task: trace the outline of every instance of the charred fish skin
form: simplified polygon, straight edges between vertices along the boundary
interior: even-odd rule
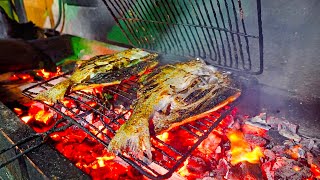
[[[94,77],[83,83],[73,85],[72,87],[72,91],[80,90],[86,88],[90,87],[94,87],[102,85],[108,85],[119,84],[122,80],[127,79],[133,76],[140,76],[146,72],[147,71],[152,69],[158,65],[158,61],[154,60],[156,56],[153,53],[145,57],[152,60],[145,60],[141,62],[133,63],[131,65],[124,68],[121,68],[118,70],[109,71],[104,73],[97,73]]]
[[[97,56],[85,61],[81,61],[78,63],[78,67],[74,70],[73,74],[67,79],[57,84],[49,90],[40,93],[33,99],[38,100],[47,101],[53,103],[64,98],[65,93],[75,84],[79,84],[87,81],[94,77],[98,74],[101,73],[119,70],[119,69],[129,67],[140,62],[156,58],[158,54],[151,54],[147,52],[137,48],[132,48],[134,49],[130,49],[111,55],[105,55]],[[116,79],[117,80],[110,81],[104,84],[105,86],[109,85],[118,84],[122,81]],[[82,86],[78,89],[84,88],[87,86]]]
[[[133,113],[127,122],[120,127],[113,139],[109,142],[108,150],[117,153],[127,150],[131,151],[133,155],[147,162],[151,162],[150,124],[154,126],[153,128],[156,134],[159,134],[174,127],[190,122],[202,117],[207,114],[220,108],[228,102],[234,101],[240,94],[240,90],[228,88],[232,81],[228,75],[220,72],[214,67],[206,65],[203,61],[192,60],[191,61],[162,66],[158,68],[146,78],[141,89],[138,90],[138,99],[133,106]],[[143,156],[144,151],[147,155],[147,161]]]

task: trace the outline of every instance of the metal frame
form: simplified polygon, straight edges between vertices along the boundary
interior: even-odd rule
[[[120,125],[125,121],[124,117],[130,110],[126,110],[119,114],[116,113],[114,108],[120,104],[124,106],[134,100],[136,95],[135,90],[137,86],[136,82],[127,80],[125,83],[118,85],[105,88],[104,92],[109,94],[118,96],[120,99],[112,100],[104,99],[99,95],[93,95],[80,91],[74,92],[66,96],[66,99],[72,100],[76,102],[78,106],[76,107],[82,110],[81,114],[76,113],[71,109],[60,102],[53,105],[44,104],[53,110],[58,114],[55,124],[48,131],[41,133],[37,133],[23,139],[10,147],[1,150],[0,154],[4,153],[9,150],[15,148],[19,148],[22,146],[30,148],[22,148],[23,151],[0,165],[1,168],[23,155],[37,148],[44,143],[49,138],[51,133],[64,130],[72,126],[77,126],[106,147]],[[166,173],[162,174],[152,167],[140,160],[130,155],[117,154],[119,157],[132,166],[145,176],[154,179],[162,179],[169,178],[183,163],[199,145],[218,125],[232,110],[237,103],[231,103],[228,108],[222,110],[216,115],[212,114],[206,118],[200,119],[194,122],[183,125],[177,128],[195,138],[196,142],[190,146],[186,147],[182,150],[177,149],[176,145],[166,143],[154,136],[152,136],[152,147],[154,153],[159,153],[167,158],[172,163],[169,165],[165,162],[157,161],[155,157],[153,159],[153,163],[168,171]],[[36,84],[24,90],[23,94],[30,98],[34,98],[36,94],[33,90],[40,88],[43,89],[48,89],[55,85],[51,82],[59,78],[67,78],[67,75],[62,75],[41,83]],[[93,114],[100,123],[103,124],[104,128],[100,129],[86,120],[86,117]],[[93,101],[97,104],[93,107],[88,105],[87,101]],[[60,111],[63,107],[68,113]],[[106,123],[105,119],[109,119],[110,121]],[[86,108],[86,110],[81,109],[81,106]],[[28,143],[35,143],[31,145]],[[35,140],[39,138],[41,140]]]
[[[199,1],[191,0],[124,0],[120,1],[116,0],[102,0],[127,39],[132,46],[143,48],[169,54],[202,58],[208,63],[225,69],[243,72],[250,74],[261,74],[263,71],[263,39],[261,13],[261,0],[201,0]],[[256,13],[250,16],[256,17],[257,23],[254,28],[257,34],[249,34],[247,24],[245,20],[245,13],[242,3],[244,2],[249,3],[256,2]],[[251,56],[254,51],[254,57]]]

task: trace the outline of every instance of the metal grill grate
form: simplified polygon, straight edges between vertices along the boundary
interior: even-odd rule
[[[261,13],[261,0],[175,0],[107,0],[102,0],[105,4],[131,45],[138,47],[165,53],[184,56],[199,57],[205,60],[210,64],[224,68],[254,74],[261,74],[263,70],[263,43]]]
[[[73,92],[65,97],[65,99],[74,101],[77,105],[71,108],[66,106],[60,102],[53,105],[46,105],[58,114],[55,125],[49,130],[43,133],[39,133],[21,140],[21,141],[11,147],[1,150],[0,153],[1,154],[11,149],[23,146],[28,148],[22,148],[22,152],[8,161],[0,164],[0,168],[13,161],[22,155],[29,152],[38,147],[48,138],[51,133],[64,130],[72,126],[76,126],[80,128],[106,147],[118,128],[126,121],[126,116],[130,111],[129,106],[136,97],[136,92],[137,86],[136,82],[132,80],[128,80],[118,85],[104,88],[103,93],[96,94],[92,94],[80,91]],[[153,159],[152,164],[149,165],[129,155],[119,154],[118,156],[126,162],[135,168],[144,175],[153,179],[162,179],[170,177],[183,163],[199,145],[217,126],[231,111],[236,103],[233,103],[227,108],[220,110],[220,112],[214,113],[207,117],[185,125],[178,127],[172,130],[180,131],[190,138],[194,142],[192,145],[182,146],[177,141],[173,142],[165,142],[154,136],[152,137]],[[67,77],[65,74],[45,82],[39,83],[24,90],[23,94],[31,98],[35,97],[40,90],[51,88],[53,85]],[[95,106],[90,106],[91,102],[95,102]],[[95,116],[95,121],[88,120]],[[103,128],[98,128],[103,124]]]

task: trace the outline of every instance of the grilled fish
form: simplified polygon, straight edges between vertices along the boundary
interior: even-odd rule
[[[122,80],[127,79],[133,76],[140,76],[144,74],[147,70],[152,69],[156,66],[158,65],[158,61],[154,60],[146,60],[148,61],[143,61],[129,67],[122,68],[118,70],[114,71],[110,71],[103,73],[99,73],[89,80],[83,83],[77,84],[76,84],[72,87],[72,91],[80,90],[85,88],[92,87],[100,86],[104,84],[112,82],[113,84],[117,84],[121,82]]]
[[[229,87],[233,86],[233,82],[228,73],[223,73],[201,61],[195,60],[163,66],[156,69],[143,83],[143,87],[138,90],[138,98],[133,107],[133,113],[126,123],[121,126],[108,145],[108,150],[117,153],[128,149],[136,157],[146,162],[150,162],[152,157],[151,150],[150,133],[160,134],[182,124],[207,116],[211,112],[215,111],[238,98],[241,92],[239,89]],[[143,157],[143,152],[147,154],[147,158]]]
[[[118,84],[126,77],[131,74],[129,74],[126,76],[117,76],[110,78],[113,74],[111,73],[126,68],[135,69],[135,73],[139,72],[140,73],[144,70],[149,66],[155,66],[154,62],[144,63],[143,66],[136,65],[142,62],[154,59],[157,57],[157,54],[151,54],[140,49],[135,48],[127,50],[111,55],[103,55],[94,57],[89,60],[78,61],[78,66],[70,77],[64,81],[57,84],[52,88],[46,91],[40,93],[34,98],[37,100],[41,100],[50,102],[54,103],[58,100],[62,99],[69,88],[71,88],[71,91],[85,89],[83,88],[94,87],[98,84],[105,86],[111,85]],[[95,75],[104,76],[100,73],[110,73],[106,75],[109,79],[100,80],[97,82],[92,81],[99,78]],[[84,82],[89,82],[87,84]]]

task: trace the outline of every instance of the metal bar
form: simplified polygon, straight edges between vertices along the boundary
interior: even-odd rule
[[[235,22],[236,32],[239,32],[239,27],[237,15],[236,9],[235,5],[234,0],[231,0],[232,4],[232,7],[234,15]],[[241,40],[240,35],[237,34],[237,38],[239,47],[239,51],[242,64],[244,64],[244,57],[242,48],[242,44]],[[237,69],[238,67],[239,69],[239,63],[237,60],[235,65]]]
[[[193,54],[195,54],[194,48],[190,48],[189,45],[189,43],[191,43],[191,47],[193,47],[192,41],[187,41],[185,35],[182,31],[182,30],[181,26],[173,26],[173,28],[178,28],[179,31],[182,38],[185,43],[184,44],[186,45],[187,51],[188,53],[185,54],[190,54],[190,51],[193,51]],[[180,15],[177,13],[179,12],[176,6],[175,5],[171,8],[168,8],[171,14],[174,19],[175,22],[179,22],[179,20],[181,21]],[[185,55],[184,49],[181,44],[180,42],[180,47],[181,45],[183,55]],[[168,0],[165,0],[165,3],[168,4],[169,4]],[[187,33],[185,26],[184,28],[185,32]],[[178,33],[177,34],[178,36]]]
[[[190,41],[191,43],[193,39],[193,43],[194,42],[196,46],[194,48],[195,50],[196,48],[194,56],[197,56],[200,52],[200,48],[198,42],[193,34],[193,32],[191,28],[192,27],[185,26],[182,26],[186,29],[188,28],[189,33],[187,33],[188,37],[191,39]],[[188,24],[190,24],[184,9],[182,5],[183,4],[179,2],[181,1],[177,1],[177,4],[182,11],[182,14],[184,18],[184,21]],[[180,22],[183,22],[183,18],[182,21]],[[191,38],[192,36],[192,39]]]
[[[156,46],[151,48],[153,49],[157,49],[157,46],[161,46],[158,48],[162,49],[165,48],[165,43],[163,43],[163,39],[161,38],[161,34],[155,33],[153,32],[156,32],[157,28],[155,24],[153,23],[145,22],[145,25],[149,28],[147,29],[152,30],[153,33],[150,33],[151,39],[153,35],[154,36],[155,36],[157,41],[160,43],[154,42],[154,46]],[[143,10],[139,9],[141,10],[136,9],[136,6],[129,1],[130,6],[135,9],[135,12],[139,15],[141,19],[144,18],[146,18],[146,16]],[[142,26],[143,28],[143,25]]]
[[[195,49],[193,48],[194,46],[189,34],[188,34],[187,30],[185,26],[177,25],[177,28],[178,26],[181,34],[181,35],[183,38],[185,42],[185,44],[189,52],[188,54],[192,56],[195,56],[196,52],[195,54]],[[178,13],[178,9],[177,6],[173,6],[173,9],[170,9],[171,13],[172,12],[174,19],[177,16],[178,21],[175,22],[178,22],[180,21],[181,23],[183,22],[182,19]],[[184,33],[180,30],[183,29],[180,27],[183,27]],[[190,46],[189,48],[189,44],[190,42]],[[188,41],[186,40],[187,37]],[[165,0],[167,2],[168,4],[167,0]],[[173,13],[176,12],[176,14]],[[185,36],[184,35],[186,35],[186,39]]]
[[[16,150],[21,151],[19,154],[17,154],[9,159],[3,163],[0,164],[0,169],[4,167],[14,161],[18,159],[24,155],[36,149],[42,145],[44,144],[47,139],[48,136],[53,132],[63,131],[64,130],[68,128],[72,124],[67,124],[59,128],[56,127],[61,123],[65,121],[64,119],[61,119],[57,121],[52,128],[47,131],[46,132],[33,134],[27,137],[22,139],[16,143],[11,146],[0,151],[0,154],[2,154],[10,150],[15,148]],[[26,143],[32,142],[30,141],[38,139],[39,138],[42,140],[39,143],[31,146],[28,144]],[[27,145],[28,148],[24,150],[21,150],[19,146],[23,146],[21,145]]]
[[[156,150],[160,152],[162,154],[169,158],[171,160],[175,160],[173,161],[177,160],[175,158],[171,156],[167,153],[159,148],[153,145],[152,147]],[[166,169],[169,169],[167,166]]]
[[[224,44],[222,37],[222,35],[221,31],[217,31],[219,32],[219,35],[221,43],[222,49],[222,53],[224,60],[225,62],[226,60],[226,54]],[[214,18],[218,28],[220,28],[219,22],[217,17],[217,13],[216,12],[213,4],[211,0],[210,2],[211,8],[213,10]],[[221,65],[222,58],[220,59],[218,59],[218,65]]]
[[[179,127],[182,129],[183,129],[192,135],[197,138],[201,137],[200,136],[190,130],[186,127],[182,125],[182,126]]]
[[[158,35],[159,33],[159,37],[158,41],[162,43],[163,43],[163,47],[164,47],[162,51],[167,52],[171,49],[172,43],[170,41],[166,43],[166,40],[163,35],[164,31],[167,35],[167,31],[166,28],[165,28],[160,24],[153,23],[151,22],[146,22],[152,24],[153,24],[155,28],[155,33],[156,31]],[[153,9],[155,7],[150,6],[149,3],[150,2],[141,3],[143,2],[139,3],[141,2],[138,3],[143,5],[141,7],[145,9],[145,10],[149,9]],[[157,10],[153,15],[153,18],[157,18],[157,17],[161,18],[160,17],[158,13],[157,14]],[[144,15],[146,17],[147,17],[145,13]],[[160,33],[157,31],[160,30]],[[148,17],[151,18],[152,18],[152,17]],[[158,25],[158,30],[157,28]],[[165,46],[167,45],[168,47]]]
[[[200,22],[201,24],[200,19],[198,13],[197,14],[196,9],[191,0],[189,0],[190,3],[193,11],[195,15],[196,19],[200,25]],[[205,34],[204,28],[201,28],[202,33],[207,45],[209,45],[208,39],[206,35]],[[207,58],[206,51],[207,48],[203,48],[204,54],[205,52],[205,57],[203,58]],[[209,53],[211,58],[212,55],[211,48],[208,47]],[[202,42],[201,39],[201,37],[198,37],[200,42]],[[198,5],[197,1],[196,4],[198,7],[199,9],[200,7]],[[203,13],[200,13],[202,17],[203,17],[202,14]],[[193,18],[195,16],[192,16],[192,20]],[[205,28],[205,29],[209,30],[206,28]]]
[[[248,70],[246,71],[250,71],[251,69],[252,64],[251,63],[251,58],[249,44],[249,39],[247,37],[243,37],[245,38],[246,45],[246,49],[248,56],[248,66],[247,68],[245,64],[243,64],[243,69]],[[241,3],[241,0],[238,0],[238,4],[240,13],[240,15],[242,26],[244,33],[246,33],[246,29],[244,19],[243,11]]]
[[[209,126],[208,126],[202,122],[201,121],[197,121],[196,123],[203,126],[207,128],[209,128]],[[204,130],[204,132],[205,132],[205,131]]]
[[[162,25],[166,25],[166,27],[164,27],[164,28],[166,32],[166,38],[167,36],[169,40],[172,44],[172,49],[170,49],[170,50],[172,54],[176,54],[177,51],[179,51],[179,49],[177,49],[177,43],[178,43],[175,37],[173,31],[172,33],[172,28],[170,27],[168,23]],[[164,18],[165,18],[170,21],[170,17],[169,19],[166,13],[165,13],[163,9],[166,9],[161,7],[156,9],[155,10],[156,14],[160,15],[158,17],[160,22],[162,20],[161,17]],[[149,3],[152,1],[148,1]],[[154,7],[149,7],[152,8]],[[158,12],[159,9],[159,14]],[[161,2],[160,0],[159,2]]]
[[[7,148],[2,149],[0,152],[0,154],[2,154],[9,150],[21,145],[27,142],[35,139],[41,137],[41,135],[39,134],[34,134],[32,135],[27,137],[20,140],[11,146]]]
[[[133,31],[137,34],[139,32],[141,32],[143,33],[142,38],[140,34],[137,36],[145,40],[144,47],[144,48],[148,49],[152,48],[149,45],[149,41],[150,43],[148,36],[152,35],[151,34],[147,32],[145,28],[146,24],[144,24],[140,21],[136,22],[126,21],[129,23],[134,27],[136,31]],[[127,1],[118,1],[119,4],[122,4],[122,11],[125,15],[126,16],[130,14],[132,17],[132,15],[134,16],[137,14],[133,12],[139,12],[137,13],[141,12],[134,9],[132,8],[136,6],[133,6],[128,4]],[[120,5],[119,7],[121,7]],[[127,11],[129,12],[126,12]],[[139,30],[140,28],[140,31]]]
[[[130,30],[130,34],[127,35],[127,38],[132,37],[129,35],[133,35],[132,36],[138,44],[138,45],[142,45],[142,42],[139,40],[141,40],[137,35],[135,31],[135,29],[131,23],[129,22],[131,21],[125,21],[124,19],[123,23],[125,23],[126,27],[128,27],[129,32]],[[119,6],[119,1],[116,0],[114,1],[116,5],[115,5],[109,1],[118,14],[122,14],[122,15],[126,14],[125,10],[122,9],[122,6]],[[122,27],[122,23],[121,25],[120,21],[118,25]],[[125,29],[125,27],[122,28]],[[125,30],[124,32],[126,32]]]
[[[180,23],[170,23],[162,21],[154,20],[147,20],[143,19],[129,18],[118,17],[117,19],[125,20],[130,21],[143,21],[152,23],[161,24],[176,25],[189,27],[193,27],[213,29],[219,31],[228,32],[232,34],[237,34],[241,36],[253,38],[258,38],[260,37],[256,35],[246,34],[246,33],[230,31],[230,30],[218,27],[208,26],[203,25],[199,25],[187,23],[182,24]]]
[[[228,114],[230,114],[234,107],[237,103],[233,103],[233,105],[229,107],[231,108],[226,110],[227,111],[222,112],[220,117],[217,119],[216,120],[204,135],[200,137],[196,143],[190,148],[186,154],[190,154],[200,145],[202,141],[208,137],[209,135],[219,124]],[[182,158],[178,160],[176,164],[172,167],[172,171],[171,174],[189,157],[187,156],[182,156]]]
[[[179,54],[177,53],[179,52],[183,52],[181,53],[184,54],[184,47],[183,49],[182,44],[179,37],[178,38],[178,33],[175,27],[176,26],[171,26],[171,27],[169,26],[170,29],[173,29],[174,33],[172,33],[173,37],[177,40],[178,46],[180,47],[179,51],[174,54]],[[165,11],[167,15],[168,21],[172,22],[172,20],[173,18],[175,22],[176,21],[175,17],[176,16],[171,13],[171,14],[169,13],[173,11],[170,10],[172,9],[169,3],[168,4],[166,0],[164,2],[164,6],[167,5],[167,8],[164,8],[164,12]],[[172,4],[170,4],[174,6],[176,5]]]
[[[116,130],[111,128],[110,123],[116,123],[119,119],[124,117],[126,111],[114,117],[112,114],[116,114],[117,113],[104,114],[103,111],[108,111],[112,112],[114,110],[103,106],[105,104],[98,100],[99,97],[103,97],[99,94],[95,94],[91,95],[84,92],[75,92],[73,96],[73,94],[68,95],[67,98],[71,98],[76,104],[78,108],[84,106],[83,110],[88,110],[79,115],[70,108],[66,107],[61,103],[59,102],[54,106],[45,105],[47,106],[55,111],[62,116],[63,120],[64,119],[72,125],[76,125],[77,126],[93,138],[106,147],[107,147],[109,142],[110,138],[104,131],[104,129],[100,129],[93,125],[88,124],[89,122],[85,119],[87,115],[93,113],[94,116],[98,116],[101,118],[96,120],[103,122],[102,116],[108,117],[111,121],[105,124],[105,129],[109,130],[113,129],[113,131],[108,131],[108,133],[115,134]],[[159,143],[159,146],[154,144],[154,142],[152,146],[156,151],[169,159],[175,163],[171,164],[161,163],[161,161],[153,161],[153,163],[157,164],[164,168],[168,170],[168,172],[164,174],[159,174],[157,170],[150,167],[139,159],[134,157],[129,158],[121,154],[117,155],[140,172],[146,176],[153,179],[162,179],[168,177],[183,163],[185,159],[189,157],[191,152],[193,152],[189,150],[196,148],[197,144],[193,144],[187,147],[186,153],[183,149],[183,153],[178,150],[168,143],[162,141],[156,137],[151,137],[155,142]],[[191,134],[193,137],[197,138],[197,142],[206,138],[202,139],[203,135],[208,134],[212,126],[216,126],[217,120],[222,120],[224,116],[222,115],[218,118],[214,115],[209,121],[209,125],[202,123],[207,130],[201,130],[203,129],[192,125],[185,125],[186,127],[181,127],[181,130],[185,131]],[[134,86],[135,80],[127,84],[123,84],[117,85],[112,88],[110,87],[105,89],[107,93],[111,91],[107,89],[113,89],[114,94],[126,96],[131,96],[130,93],[135,93],[135,91],[130,91],[130,87]],[[93,107],[85,103],[88,101],[96,101],[96,105]],[[60,111],[62,107],[66,109],[71,116],[66,115],[66,114]],[[198,135],[198,133],[194,133],[194,129],[203,134]],[[130,92],[122,92],[123,88]],[[188,126],[193,129],[186,128]],[[80,97],[78,100],[76,96]],[[47,84],[51,84],[48,81]],[[41,86],[44,83],[40,83]],[[37,86],[33,87],[37,89]],[[122,100],[126,101],[125,99]]]
[[[263,58],[263,36],[262,27],[261,10],[261,0],[257,0],[258,21],[259,37],[259,58],[260,62],[259,71],[254,74],[262,74],[263,70],[264,63]]]
[[[144,171],[146,170],[142,168],[140,162],[139,164],[133,161],[127,157],[121,154],[117,154],[118,158],[119,157],[127,163],[136,169],[141,173],[149,178],[154,179],[159,179],[155,177],[160,176],[160,174],[154,170],[150,168],[147,165],[143,166],[153,173],[153,174],[148,173],[150,172]],[[156,175],[153,175],[154,174]]]
[[[97,113],[102,116],[104,116],[111,119],[113,117],[109,117],[104,114],[101,113],[93,108],[89,111],[87,111],[83,113],[78,115],[79,117],[83,118],[83,115],[86,116],[92,113],[93,112]],[[115,133],[115,131],[108,125],[103,121],[101,121],[105,128],[106,128],[112,132],[113,133]],[[78,102],[82,102],[81,101],[71,96],[65,96],[68,98],[74,100]],[[88,107],[90,107],[90,106],[83,102],[83,106],[84,105]],[[67,107],[63,105],[64,109],[65,108]],[[110,109],[109,111],[111,112]]]
[[[203,134],[204,132],[204,131],[195,126],[194,126],[190,124],[185,125],[188,126],[198,131]]]
[[[215,59],[217,58],[217,54],[214,43],[213,42],[211,35],[208,28],[205,28],[207,33],[209,37],[208,37],[210,41],[211,46],[214,52],[214,57],[212,57],[212,54],[211,49],[209,45],[208,43],[208,47],[210,52],[210,57],[211,59]],[[207,22],[204,17],[203,12],[202,14],[201,9],[198,2],[199,1],[195,1],[197,8],[204,24],[206,25],[204,26],[207,26]],[[205,2],[203,1],[202,1],[203,3]],[[208,13],[207,11],[206,13]]]
[[[234,37],[234,34],[231,34],[231,39],[233,46],[233,54],[235,58],[235,64],[238,64],[238,54],[236,45]],[[231,20],[230,16],[229,7],[227,1],[228,0],[223,1],[225,2],[226,12],[227,10],[228,23],[230,30],[233,31],[232,23]],[[232,67],[234,66],[233,63],[232,59],[231,58],[231,62],[230,66]]]
[[[229,39],[228,34],[225,30],[224,33],[226,38],[228,50],[229,58],[230,62],[232,62],[232,57],[230,43]],[[221,20],[222,24],[224,29],[226,29],[225,22],[224,23],[224,18],[221,8],[220,3],[221,2],[217,1],[217,5],[218,7]],[[223,65],[225,66],[229,66],[229,67],[231,66],[227,64],[227,59],[225,60]]]
[[[199,56],[202,58],[206,58],[206,52],[205,52],[203,43],[200,41],[195,40],[198,38],[199,40],[200,36],[200,35],[197,28],[194,28],[196,35],[195,37],[194,35],[195,41],[199,42],[199,43],[201,47],[198,52],[199,52],[198,55]],[[188,17],[186,17],[187,21],[189,17],[190,19],[192,24],[196,24],[195,23],[193,19],[193,16],[192,16],[190,11],[189,10],[187,11]],[[188,7],[185,1],[183,1],[183,3],[186,9],[187,8],[188,10]],[[192,29],[191,32],[193,32]]]
[[[257,0],[258,23],[259,35],[252,34],[248,34],[243,15],[241,0],[237,0],[238,5],[232,0],[214,0],[188,1],[182,0],[172,1],[166,0],[160,1],[156,0],[152,1],[142,0],[128,0],[119,2],[119,4],[132,4],[132,9],[128,8],[124,10],[131,11],[134,16],[127,16],[115,13],[112,15],[119,21],[129,22],[135,26],[141,23],[144,27],[148,27],[148,37],[157,37],[158,43],[150,43],[150,49],[159,50],[166,53],[185,56],[200,57],[211,64],[225,69],[248,73],[249,74],[261,74],[263,66],[263,44],[261,14],[261,0]],[[250,47],[255,45],[250,43],[250,39],[258,39],[259,45],[259,54],[260,58],[254,62],[252,60]],[[130,34],[130,26],[123,23],[119,26],[125,30],[127,34]],[[138,46],[144,46],[142,41]],[[142,14],[147,12],[148,16]],[[111,9],[112,12],[118,9]],[[255,13],[250,13],[251,17]],[[157,34],[160,30],[162,32]],[[140,34],[135,32],[133,34]]]
[[[218,58],[216,57],[213,59],[210,60],[214,61],[218,61],[216,60],[221,59],[220,50],[218,42],[216,33],[214,29],[211,29],[212,33],[213,33],[216,45]],[[207,16],[207,18],[211,27],[213,26],[213,23],[209,14],[209,9],[208,11],[207,4],[206,5],[205,0],[202,0],[203,5],[205,10],[205,12]],[[210,29],[209,27],[208,29]]]
[[[161,140],[157,138],[153,138],[160,143],[168,148],[179,155],[182,156],[183,154],[171,146]]]
[[[0,169],[7,165],[16,160],[22,156],[28,153],[41,146],[44,142],[44,141],[42,142],[41,143],[30,147],[26,150],[21,153],[20,153],[15,156],[14,156],[5,162],[0,164]]]
[[[127,34],[124,30],[125,29],[121,28],[120,22],[118,18],[116,18],[116,16],[114,12],[111,7],[110,7],[106,1],[107,0],[102,0],[105,5],[106,6],[108,10],[111,14],[113,17],[115,21],[120,27],[121,30],[131,45],[135,45],[134,44]],[[111,4],[112,6],[114,5],[112,4]],[[112,1],[107,1],[110,2]]]

